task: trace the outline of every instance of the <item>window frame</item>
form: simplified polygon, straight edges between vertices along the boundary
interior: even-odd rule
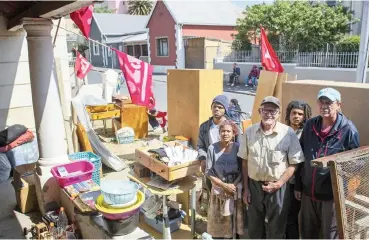
[[[159,57],[169,57],[170,53],[169,48],[169,41],[168,37],[156,37],[156,56]],[[162,40],[165,39],[167,40],[167,55],[161,55],[160,52],[159,44],[161,40]],[[162,47],[163,49],[163,46]]]
[[[94,40],[93,43],[93,52],[94,56],[99,56],[100,55],[100,51],[99,44],[97,44]]]

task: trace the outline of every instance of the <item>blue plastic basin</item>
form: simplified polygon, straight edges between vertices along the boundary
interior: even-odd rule
[[[101,192],[104,198],[104,201],[108,204],[112,205],[121,204],[125,204],[133,200],[136,196],[137,192],[139,188],[138,184],[135,183],[128,180],[104,180],[106,181],[101,181],[100,188],[101,186]]]

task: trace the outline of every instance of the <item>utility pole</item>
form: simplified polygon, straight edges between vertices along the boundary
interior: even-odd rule
[[[369,1],[365,0],[366,1],[363,1],[361,27],[360,45],[359,52],[358,63],[357,67],[356,82],[363,83],[367,82],[366,81],[366,75],[368,63],[369,40],[369,23],[368,25],[369,19]]]

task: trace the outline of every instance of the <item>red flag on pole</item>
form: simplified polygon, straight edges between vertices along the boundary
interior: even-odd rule
[[[75,72],[76,76],[80,79],[83,79],[86,75],[92,68],[92,64],[87,61],[77,50],[75,50],[77,55],[76,54],[75,68]]]
[[[272,71],[280,73],[284,71],[284,69],[281,64],[274,50],[268,40],[265,31],[263,27],[261,26],[260,31],[261,29],[261,62],[263,67],[268,71]]]
[[[113,49],[117,54],[118,59],[120,66],[125,78],[130,95],[132,102],[135,104],[143,106],[151,107],[152,103],[150,101],[151,98],[153,98],[152,84],[152,80],[153,66],[149,64],[115,49]]]
[[[93,5],[89,5],[89,6],[82,8],[71,13],[70,12],[70,17],[78,27],[82,33],[86,38],[89,38],[91,27],[92,17],[93,13],[93,9],[94,9]]]

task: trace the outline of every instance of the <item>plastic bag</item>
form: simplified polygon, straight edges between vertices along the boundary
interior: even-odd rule
[[[10,163],[5,153],[0,153],[0,183],[4,182],[9,179],[10,173],[12,168]]]
[[[36,162],[39,158],[39,153],[37,141],[37,140],[36,136],[32,141],[21,145],[14,148],[5,153],[6,154],[12,167],[13,168],[20,165],[32,163]]]
[[[88,101],[89,104],[94,103],[98,104],[104,101],[95,97],[87,96],[89,95],[83,95],[80,91],[77,96],[72,99],[72,103],[76,111],[78,118],[80,122],[83,126],[87,134],[89,140],[95,153],[102,157],[102,162],[107,166],[111,168],[116,171],[120,171],[128,167],[122,160],[112,153],[109,150],[104,144],[102,144],[98,136],[95,132],[91,124],[90,118],[86,110],[85,105]],[[85,87],[83,85],[82,89]]]

